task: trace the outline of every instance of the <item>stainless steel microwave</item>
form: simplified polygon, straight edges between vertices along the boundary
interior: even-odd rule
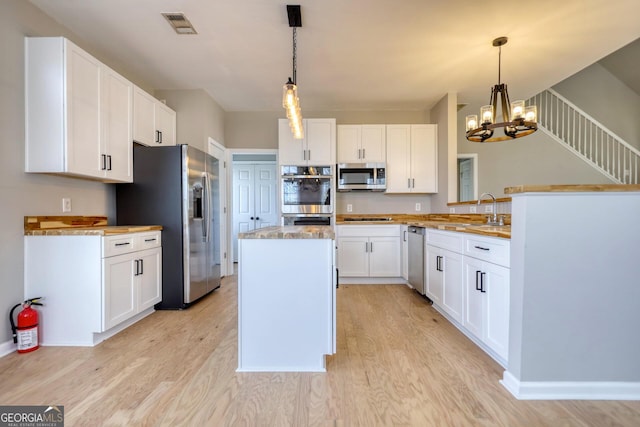
[[[337,165],[337,191],[386,191],[386,167],[385,163],[342,163]]]

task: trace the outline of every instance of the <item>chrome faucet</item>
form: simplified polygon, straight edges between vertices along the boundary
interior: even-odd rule
[[[496,198],[490,193],[482,193],[478,200],[477,204],[480,205],[482,200],[484,196],[489,196],[492,198],[493,202],[493,215],[491,216],[487,216],[487,224],[490,225],[502,225],[504,224],[502,220],[498,220],[497,211],[497,207]]]

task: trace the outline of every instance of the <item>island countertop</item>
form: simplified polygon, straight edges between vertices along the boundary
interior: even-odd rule
[[[238,233],[238,239],[328,239],[335,240],[335,232],[331,226],[324,226],[310,225],[308,226],[275,226],[258,229],[248,232]]]

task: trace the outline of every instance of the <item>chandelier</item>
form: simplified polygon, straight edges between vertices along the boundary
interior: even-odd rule
[[[296,76],[297,70],[296,66],[297,54],[297,28],[302,26],[301,20],[300,5],[287,5],[287,10],[289,25],[292,29],[293,33],[293,64],[292,77],[289,77],[283,88],[283,107],[285,108],[287,117],[289,120],[289,124],[295,139],[302,139],[304,134],[302,122],[302,115],[297,91]]]
[[[492,88],[489,105],[482,106],[480,110],[480,123],[477,115],[466,116],[466,139],[472,142],[498,142],[522,137],[537,131],[537,110],[535,105],[525,106],[525,101],[521,100],[510,102],[506,84],[501,83],[501,47],[507,43],[508,37],[500,37],[493,40],[492,45],[499,48],[498,84]],[[496,116],[498,104],[498,95],[500,99],[500,104],[503,122],[496,123]],[[504,136],[493,136],[496,128],[503,128]]]

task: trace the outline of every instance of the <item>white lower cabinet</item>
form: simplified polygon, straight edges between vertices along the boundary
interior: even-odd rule
[[[462,269],[463,235],[459,233],[434,230],[427,230],[426,237],[425,263],[426,279],[426,295],[438,306],[448,313],[456,322],[462,322],[463,302]]]
[[[161,301],[161,249],[157,248],[134,252],[127,254],[115,256],[103,259],[104,283],[104,303],[103,330],[108,330],[138,313],[143,311]]]
[[[25,236],[25,298],[44,297],[45,306],[37,308],[43,313],[40,325],[41,344],[48,345],[93,346],[153,312],[155,304],[161,301],[162,262],[161,231],[151,231],[107,236],[87,235]]]
[[[501,363],[506,363],[508,358],[509,318],[509,284],[510,280],[509,257],[510,241],[505,239],[455,232],[435,230],[427,230],[426,239],[425,263],[426,277],[426,295],[433,301],[434,305],[456,323],[464,332],[473,337]]]
[[[507,361],[508,356],[509,306],[509,276],[510,272],[508,268],[469,257],[465,257],[464,264],[464,283],[466,303],[463,321],[463,326],[495,352],[499,356]]]
[[[363,226],[357,225],[337,225],[338,235],[338,257],[339,273],[341,277],[402,277],[401,263],[400,225]]]
[[[462,322],[463,304],[462,267],[462,255],[448,250],[427,245],[426,250],[427,263],[425,268],[427,276],[426,285],[426,295],[437,305],[442,307],[455,321]]]

